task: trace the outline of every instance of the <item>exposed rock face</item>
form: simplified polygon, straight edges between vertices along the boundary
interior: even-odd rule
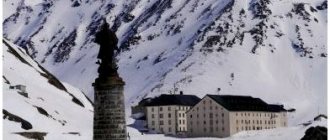
[[[327,128],[325,127],[318,126],[314,127],[310,127],[309,129],[306,130],[304,137],[300,140],[326,140],[327,138]]]
[[[114,61],[114,51],[116,47],[117,41],[116,35],[107,28],[109,27],[104,19],[104,24],[100,32],[96,34],[95,42],[100,44],[100,51],[98,57],[101,61],[100,66],[98,71],[99,75],[94,84],[95,95],[94,114],[94,140],[126,140],[125,108],[124,105],[123,87],[125,84],[117,72],[117,67]]]
[[[14,133],[17,134],[29,139],[42,140],[44,140],[44,137],[48,134],[44,132],[16,132],[18,133]]]
[[[9,113],[7,110],[3,109],[3,119],[7,119],[8,117],[8,120],[16,122],[21,123],[21,128],[25,129],[26,130],[32,129],[32,124],[29,122],[16,115]]]

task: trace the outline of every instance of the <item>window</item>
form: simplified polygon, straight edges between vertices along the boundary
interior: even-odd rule
[[[171,118],[171,114],[169,112],[168,117],[169,118]]]
[[[204,104],[207,102],[204,100],[203,103]]]
[[[151,118],[154,118],[154,114],[151,114]]]
[[[197,118],[199,118],[199,114],[197,114]]]
[[[190,115],[190,118],[192,118],[192,115]]]
[[[196,108],[198,112],[199,108],[199,107]]]
[[[225,131],[225,129],[226,128],[222,127],[222,131]]]
[[[182,120],[182,123],[185,124],[185,120]]]
[[[206,121],[203,121],[204,124],[206,124]]]
[[[177,113],[179,114],[179,117],[181,117],[181,113]]]
[[[159,107],[159,110],[162,111],[164,109],[161,107]]]
[[[210,120],[210,125],[214,124],[213,123],[213,120]]]
[[[181,120],[179,120],[179,124],[181,124]]]
[[[168,111],[171,111],[171,107],[168,107]]]
[[[162,126],[160,129],[161,133],[163,133],[164,132]]]
[[[236,116],[238,116],[238,113],[236,113]]]
[[[171,125],[171,120],[168,120],[168,124]]]
[[[216,111],[218,108],[216,105],[215,107]]]
[[[216,131],[219,131],[218,127],[216,127]]]
[[[190,132],[193,132],[193,129],[191,127]]]
[[[163,114],[159,114],[159,118],[163,118]]]
[[[204,128],[204,132],[208,131],[206,130],[208,129]]]
[[[152,125],[155,125],[155,123],[156,122],[152,121]]]
[[[239,131],[239,127],[238,128],[237,126],[236,131]]]
[[[243,122],[245,121],[241,120],[241,124],[245,123]]]
[[[170,133],[172,131],[171,127],[169,127],[168,130]]]
[[[222,117],[224,117],[224,113],[222,113]]]
[[[215,124],[218,124],[218,120],[214,121],[217,123]]]
[[[210,106],[210,110],[212,110],[212,106]]]
[[[213,133],[213,127],[211,125],[210,130],[210,132]]]
[[[162,120],[160,121],[159,122],[160,125],[164,125],[164,123]]]
[[[151,111],[154,112],[154,108],[152,106]]]
[[[236,120],[236,124],[239,124],[239,120]]]
[[[209,116],[211,118],[213,118],[213,113],[210,113]]]

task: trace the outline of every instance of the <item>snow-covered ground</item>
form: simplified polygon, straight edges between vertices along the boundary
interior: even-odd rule
[[[130,127],[127,127],[132,140],[143,140],[148,139],[167,140],[177,140],[181,139],[192,140],[297,140],[301,139],[304,135],[305,132],[309,127],[314,126],[323,126],[327,127],[327,120],[324,120],[320,121],[314,121],[311,125],[307,126],[298,125],[296,126],[292,126],[284,128],[279,128],[266,130],[250,131],[243,131],[236,134],[232,136],[225,138],[180,138],[165,136],[162,134],[142,134],[134,128]]]
[[[20,132],[44,132],[48,133],[45,137],[46,140],[70,139],[85,140],[92,140],[93,112],[93,106],[79,89],[73,87],[65,83],[59,83],[53,82],[57,85],[62,84],[65,89],[57,87],[49,83],[49,74],[24,52],[26,51],[7,41],[6,40],[2,46],[3,52],[3,56],[2,58],[4,63],[2,83],[3,87],[2,91],[3,95],[3,109],[14,115],[24,119],[32,125],[32,129],[26,130],[22,129],[20,122],[15,122],[8,118],[3,119],[3,139],[10,140],[27,139],[15,133]],[[21,91],[17,89],[10,89],[9,86],[20,85],[26,85],[26,91],[28,98],[18,93]],[[74,98],[82,104],[73,103],[73,98]],[[40,113],[45,110],[44,114]],[[51,80],[56,81],[56,78]]]

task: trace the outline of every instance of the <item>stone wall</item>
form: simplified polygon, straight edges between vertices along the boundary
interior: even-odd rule
[[[127,138],[126,133],[127,135],[126,129],[125,116],[124,97],[123,90],[124,82],[118,77],[111,77],[106,81],[101,82],[96,80],[94,87],[95,87],[95,93],[94,116],[94,140],[126,140]]]

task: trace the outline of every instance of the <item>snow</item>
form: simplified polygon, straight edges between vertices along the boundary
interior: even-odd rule
[[[168,136],[164,136],[163,134],[142,134],[134,128],[132,127],[127,127],[132,140],[153,139],[157,138],[157,140],[176,140],[180,139],[193,140],[241,140],[290,140],[296,140],[301,139],[304,135],[305,132],[309,127],[314,126],[322,126],[327,127],[327,120],[323,120],[321,121],[315,121],[310,125],[306,127],[301,125],[294,126],[282,128],[271,129],[267,130],[243,131],[226,138],[181,138]]]
[[[3,96],[4,100],[3,105],[3,109],[26,120],[32,124],[33,128],[29,130],[23,130],[19,123],[13,122],[6,119],[3,120],[4,124],[4,137],[7,139],[20,139],[17,134],[12,134],[15,132],[33,132],[35,131],[48,133],[45,138],[46,139],[54,140],[59,138],[64,139],[68,138],[73,139],[84,139],[88,140],[92,138],[92,131],[90,131],[92,127],[93,107],[81,91],[65,83],[68,92],[62,90],[48,83],[48,80],[40,74],[46,74],[38,65],[35,61],[30,58],[22,49],[11,43],[7,43],[29,64],[22,63],[17,57],[10,53],[7,45],[4,43],[3,48],[4,76],[11,84],[3,83]],[[18,90],[14,89],[9,89],[9,85],[16,85],[21,84],[27,86],[26,91],[28,94],[28,98],[18,94]],[[80,106],[71,101],[72,97],[68,94],[70,93],[83,103],[85,107]],[[42,115],[38,112],[36,107],[40,107],[45,110],[46,110],[49,116]],[[69,132],[78,132],[81,136],[65,134]],[[66,121],[65,125],[61,124]]]
[[[136,104],[144,97],[152,97],[175,90],[174,85],[185,94],[192,94],[202,97],[207,94],[219,94],[248,95],[260,98],[269,103],[275,103],[284,104],[285,108],[295,108],[297,112],[290,114],[289,126],[297,129],[289,130],[299,133],[301,129],[296,128],[298,124],[305,122],[319,113],[327,114],[327,57],[320,57],[322,53],[327,54],[327,15],[327,10],[310,11],[310,7],[315,7],[321,4],[324,0],[290,0],[272,1],[268,6],[272,12],[266,20],[255,18],[250,9],[251,1],[229,0],[194,0],[172,1],[169,6],[150,9],[157,2],[148,0],[132,1],[93,1],[83,2],[77,7],[71,7],[72,1],[50,1],[54,4],[48,8],[43,7],[48,1],[43,1],[41,5],[39,0],[24,1],[16,0],[4,0],[4,38],[21,45],[22,40],[32,41],[31,46],[27,45],[29,51],[34,53],[34,59],[61,80],[68,89],[73,85],[72,94],[82,100],[85,105],[89,103],[80,92],[81,89],[93,101],[93,89],[92,84],[97,76],[96,56],[99,48],[92,40],[90,23],[97,24],[95,20],[102,16],[106,17],[112,27],[117,18],[121,22],[116,33],[119,39],[119,45],[125,41],[127,36],[141,36],[137,43],[131,45],[128,50],[122,52],[117,56],[120,76],[126,81],[125,89],[126,117],[129,121],[130,105]],[[68,59],[61,62],[56,63],[54,58],[57,54],[57,50],[64,50],[58,46],[69,34],[76,30],[78,35],[74,41],[75,45],[70,47]],[[256,42],[253,35],[248,32],[257,26],[262,20],[265,24],[263,45],[259,45],[254,55],[251,51]],[[305,9],[310,16],[310,21],[292,12],[293,4],[304,3]],[[222,36],[220,41],[207,48],[214,52],[202,51],[209,37],[217,35]],[[302,53],[292,48],[292,44],[304,44],[312,53],[302,57]],[[27,84],[46,92],[46,88],[32,83],[24,77],[17,77],[18,83]],[[135,16],[131,22],[123,22],[120,13],[127,13]],[[15,69],[16,73],[35,72],[43,72],[31,62],[35,70],[27,71],[20,69]],[[70,102],[71,97],[64,92],[60,97]],[[110,4],[116,5],[107,13],[106,7]],[[20,16],[14,19],[7,18],[16,13]],[[244,33],[244,39],[238,39],[234,37]],[[231,47],[227,47],[233,39],[237,39]],[[179,33],[174,33],[174,29],[181,26]],[[239,14],[242,9],[246,12],[243,16]],[[92,106],[86,105],[86,110],[90,110]],[[223,47],[223,51],[217,51],[218,47]],[[153,34],[154,39],[147,39]],[[44,78],[41,83],[48,83]],[[275,37],[279,33],[283,34],[279,37]],[[133,134],[136,130],[129,129]],[[27,7],[34,9],[30,12]],[[253,134],[251,139],[258,136]],[[216,90],[221,87],[220,93]],[[298,26],[300,31],[295,31]],[[157,64],[155,60],[161,60]],[[19,12],[15,10],[22,8]],[[292,17],[287,15],[292,13]]]

